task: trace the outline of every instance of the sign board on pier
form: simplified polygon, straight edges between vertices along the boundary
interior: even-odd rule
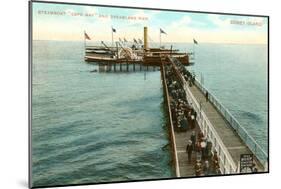
[[[240,157],[240,173],[250,173],[252,172],[253,164],[253,154],[241,154]]]

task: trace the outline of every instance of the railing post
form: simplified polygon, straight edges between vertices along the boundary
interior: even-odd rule
[[[223,161],[224,167],[227,167],[225,166],[226,162],[225,160],[226,160],[225,154],[223,155],[224,161],[223,159],[224,163]],[[226,171],[224,169],[224,175]]]
[[[265,160],[267,161],[263,164],[265,164],[264,167],[264,171],[266,171],[267,173],[268,169],[268,160]]]

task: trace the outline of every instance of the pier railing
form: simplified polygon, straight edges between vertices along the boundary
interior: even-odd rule
[[[230,174],[237,173],[237,166],[233,160],[227,149],[215,129],[211,122],[209,120],[204,111],[202,111],[200,103],[198,103],[188,87],[188,83],[185,83],[184,88],[188,95],[188,101],[192,103],[194,108],[196,112],[199,112],[199,116],[196,117],[199,126],[201,130],[207,138],[213,145],[213,149],[217,152],[219,159],[220,169],[221,173],[226,174]]]
[[[208,90],[208,99],[222,115],[241,138],[257,158],[263,165],[265,169],[267,168],[268,156],[267,154],[257,142],[253,138],[246,130],[234,117],[229,111],[229,110],[222,105],[213,94],[211,94],[209,90],[205,87],[196,79],[195,84],[205,95]]]
[[[183,84],[185,90],[187,94],[187,98],[188,102],[192,103],[195,111],[198,112],[199,116],[197,116],[197,122],[201,130],[207,138],[213,145],[213,149],[217,150],[217,154],[219,159],[220,169],[221,173],[226,174],[232,174],[237,173],[237,166],[233,160],[227,149],[215,129],[211,122],[209,120],[204,111],[202,111],[200,103],[198,102],[188,87],[188,83],[185,81],[183,77],[179,72],[175,65],[173,64],[174,67]],[[177,61],[177,59],[171,59],[170,58],[171,62]]]

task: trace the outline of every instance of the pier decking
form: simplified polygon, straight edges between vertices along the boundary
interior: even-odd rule
[[[248,134],[241,126],[234,128],[233,123],[237,123],[232,120],[236,118],[230,117],[226,118],[228,114],[220,112],[219,108],[214,104],[214,100],[210,101],[210,98],[215,98],[211,96],[207,101],[205,91],[200,88],[200,84],[195,82],[191,85],[186,81],[177,65],[178,64],[182,64],[174,58],[167,56],[161,58],[162,62],[163,62],[161,70],[163,83],[163,87],[168,106],[171,135],[172,150],[174,157],[176,173],[177,177],[186,177],[195,176],[195,172],[194,168],[196,160],[195,153],[192,153],[192,163],[188,163],[188,159],[186,151],[186,147],[192,131],[188,130],[185,132],[177,132],[175,131],[171,114],[170,103],[170,95],[167,89],[167,85],[165,73],[165,67],[164,65],[171,64],[176,75],[185,91],[187,100],[192,106],[192,107],[198,114],[196,121],[196,127],[195,129],[196,133],[202,131],[204,135],[213,145],[213,151],[217,152],[219,157],[220,173],[225,174],[235,174],[240,172],[240,154],[254,154],[254,162],[259,172],[267,171],[267,157],[251,137],[252,136],[241,137],[241,133],[246,135]],[[255,149],[249,147],[248,140],[254,144]],[[239,131],[243,129],[243,132]]]
[[[188,162],[188,155],[186,151],[186,146],[190,138],[193,131],[200,134],[201,130],[197,122],[195,120],[195,128],[193,129],[188,129],[186,132],[176,131],[174,124],[173,125],[174,122],[171,110],[171,97],[169,93],[166,79],[165,68],[164,64],[162,64],[161,69],[161,73],[163,84],[164,98],[166,101],[166,103],[168,111],[169,128],[170,132],[169,131],[170,136],[172,151],[176,177],[191,177],[195,176],[195,166],[197,158],[197,155],[194,148],[191,156],[191,160],[192,161]],[[214,174],[214,173],[210,168],[209,175]],[[165,59],[163,56],[162,60],[164,63]],[[205,175],[202,172],[201,176]],[[166,61],[165,64],[167,63]]]
[[[195,170],[194,168],[196,160],[196,155],[194,151],[192,154],[192,159],[191,163],[188,163],[188,156],[186,152],[186,146],[191,135],[191,131],[186,131],[188,132],[175,132],[176,154],[177,153],[179,165],[179,177],[188,177],[195,176]],[[200,129],[197,123],[196,126],[194,130],[196,133],[200,132]]]
[[[166,79],[165,68],[162,64],[161,69],[161,74],[163,83],[164,99],[166,100],[167,110],[168,108],[169,122],[169,127],[170,133],[169,131],[170,137],[173,157],[174,165],[177,178],[178,177],[183,177],[194,176],[194,163],[188,163],[188,159],[186,151],[186,145],[190,137],[191,133],[192,132],[185,132],[183,133],[175,132],[171,110],[170,105],[170,95],[168,89]],[[195,155],[193,152],[192,157],[192,162],[196,161],[195,160]],[[197,124],[195,130],[200,130]]]

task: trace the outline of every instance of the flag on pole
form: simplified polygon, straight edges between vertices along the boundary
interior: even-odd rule
[[[88,34],[84,31],[84,38],[87,40],[91,40],[91,39]]]
[[[112,38],[112,48],[114,45],[114,37],[113,33],[116,33],[116,29],[111,26],[112,28],[112,34],[111,32]]]
[[[163,34],[161,33],[166,34],[167,34],[165,31],[160,28],[160,34]]]
[[[194,44],[198,44],[198,43],[194,38],[193,40]]]

